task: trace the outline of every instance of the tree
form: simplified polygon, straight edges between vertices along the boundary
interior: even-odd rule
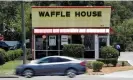
[[[114,27],[115,32],[117,32],[113,35],[114,37],[114,41],[118,43],[122,44],[124,51],[128,46],[129,44],[133,42],[132,38],[133,40],[132,36],[133,38],[133,33],[132,35],[133,31],[133,19],[128,19],[130,20],[126,20],[119,26]]]

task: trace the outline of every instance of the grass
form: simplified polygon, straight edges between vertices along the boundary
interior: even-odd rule
[[[5,64],[0,66],[0,75],[9,74],[13,74],[15,69],[17,66],[22,64],[22,60],[13,60],[15,61],[10,61],[5,63]]]

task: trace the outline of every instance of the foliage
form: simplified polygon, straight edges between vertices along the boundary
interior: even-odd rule
[[[29,49],[26,49],[27,54],[27,58],[28,60],[32,60],[32,55],[30,47]]]
[[[125,50],[126,51],[133,51],[133,42],[130,42],[132,43],[125,45],[127,46]]]
[[[85,49],[84,45],[80,44],[70,44],[66,45],[63,45],[63,54],[68,56],[75,57],[82,57],[82,54],[84,54],[84,49]]]
[[[118,58],[119,54],[118,50],[117,50],[111,46],[104,46],[106,47],[102,47],[101,50],[101,57],[105,59],[110,58]]]
[[[117,66],[116,65],[118,61],[118,58],[119,54],[118,50],[117,50],[111,46],[104,46],[106,47],[102,47],[101,50],[101,55],[102,59],[98,59],[98,61],[105,62],[103,63],[107,64],[107,67],[109,63],[110,65],[110,62],[113,66]]]
[[[11,50],[7,51],[7,57],[8,61],[13,60],[14,60],[22,55],[22,50],[20,49],[16,49],[18,50]]]
[[[133,43],[132,35],[133,37],[132,32],[133,34],[133,19],[129,19],[124,21],[123,22],[120,26],[117,26],[114,28],[116,33],[113,35],[114,39],[113,37],[114,41],[115,41],[123,46],[123,50],[125,51],[128,47],[128,46],[132,46],[129,44]],[[131,50],[131,49],[130,48],[130,50]]]
[[[111,64],[115,67],[118,62],[118,58],[109,58],[107,59],[97,59],[97,61],[100,61],[104,63],[105,65],[106,63],[108,67],[109,64]]]
[[[87,67],[91,69],[92,69],[92,62],[88,61],[86,64],[86,68]]]
[[[100,71],[102,68],[104,64],[104,63],[99,61],[96,61],[92,62],[93,71],[96,72],[100,72]]]
[[[6,55],[5,54],[5,50],[1,49],[0,50],[0,65],[3,65],[5,63],[5,59]]]

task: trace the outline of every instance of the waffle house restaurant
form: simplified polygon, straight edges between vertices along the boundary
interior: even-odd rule
[[[40,58],[45,56],[62,55],[63,55],[62,50],[64,44],[83,44],[85,47],[85,52],[83,57],[86,58],[95,58],[95,59],[99,58],[99,48],[100,50],[101,46],[105,46],[110,44],[110,35],[109,37],[110,31],[110,25],[111,7],[109,6],[65,6],[32,6],[32,33],[32,50],[33,58],[35,59]]]

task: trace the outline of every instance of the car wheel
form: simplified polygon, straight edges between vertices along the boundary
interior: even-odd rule
[[[77,71],[74,69],[69,69],[66,71],[66,75],[70,78],[74,78],[76,75]]]
[[[29,69],[27,69],[23,71],[23,76],[27,78],[31,78],[34,74],[33,70]]]

